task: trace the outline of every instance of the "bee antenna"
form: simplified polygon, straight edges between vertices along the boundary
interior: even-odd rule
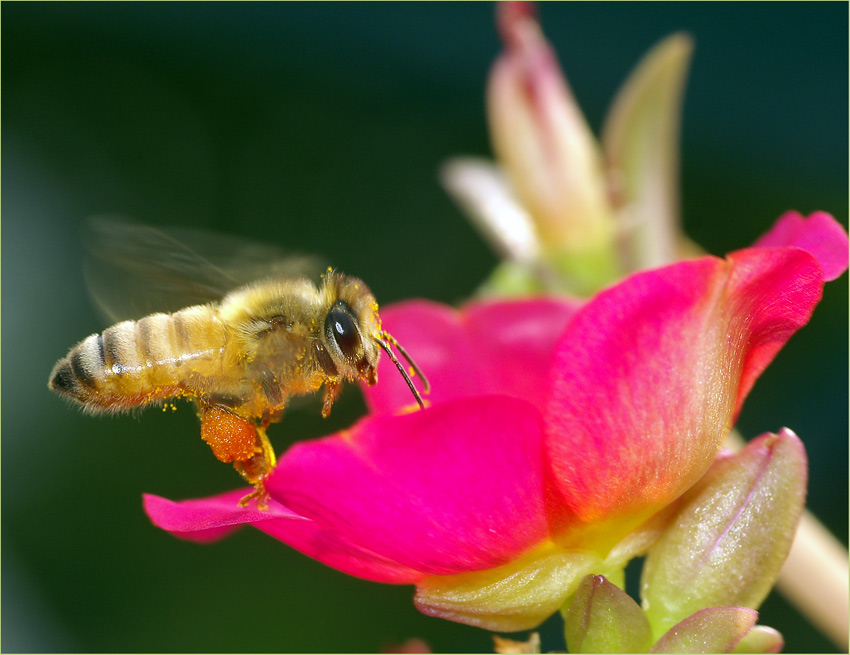
[[[385,331],[380,331],[377,336],[377,342],[387,354],[390,359],[399,371],[413,394],[420,408],[424,409],[424,403],[419,393],[407,372],[402,365],[391,349],[390,344],[394,345],[413,369],[415,374],[422,379],[423,389],[426,393],[430,391],[430,385],[426,377],[419,368],[407,352],[390,334]]]

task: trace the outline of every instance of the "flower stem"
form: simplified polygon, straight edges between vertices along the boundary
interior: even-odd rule
[[[804,615],[846,653],[848,646],[848,552],[811,512],[804,511],[789,555],[781,571],[777,585],[779,589]]]

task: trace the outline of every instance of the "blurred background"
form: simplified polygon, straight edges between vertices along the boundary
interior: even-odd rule
[[[338,268],[366,279],[382,304],[416,296],[455,304],[471,294],[495,264],[495,258],[436,182],[438,165],[455,154],[490,155],[482,95],[489,66],[499,50],[490,3],[259,3],[4,3],[2,7],[2,292],[3,296],[2,643],[3,652],[149,652],[378,651],[418,636],[437,651],[493,651],[488,632],[419,615],[411,603],[412,588],[380,585],[344,576],[249,528],[208,547],[182,542],[151,526],[141,507],[142,491],[177,498],[204,496],[238,486],[235,473],[212,458],[190,408],[114,418],[89,418],[62,402],[45,387],[51,367],[75,342],[106,327],[91,309],[82,274],[81,222],[94,213],[121,213],[155,225],[202,227],[278,243],[297,252],[318,253]],[[546,3],[541,19],[592,127],[598,131],[608,103],[639,57],[666,34],[685,29],[695,37],[696,49],[686,94],[682,140],[682,194],[685,229],[694,240],[717,255],[749,244],[787,209],[831,211],[846,226],[848,205],[848,6],[844,3]],[[788,425],[806,441],[811,464],[810,507],[846,545],[848,532],[847,275],[829,285],[810,325],[792,340],[755,386],[738,425],[747,437]],[[326,422],[310,404],[270,431],[278,452],[296,438],[322,435],[349,424],[364,410],[358,391],[349,387]],[[761,622],[784,632],[787,651],[823,652],[835,650],[780,597],[772,596],[763,607]],[[557,619],[542,626],[544,650],[564,649]]]

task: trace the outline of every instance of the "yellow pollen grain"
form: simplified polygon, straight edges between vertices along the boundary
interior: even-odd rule
[[[420,407],[418,403],[414,402],[404,406],[398,410],[397,415],[403,415],[412,413],[418,411],[423,408]],[[430,402],[426,399],[423,399],[424,409],[430,406]]]

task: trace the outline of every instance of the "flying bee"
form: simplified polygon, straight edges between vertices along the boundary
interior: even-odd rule
[[[266,495],[264,481],[275,465],[275,455],[265,431],[269,424],[280,420],[291,398],[323,391],[321,415],[327,418],[346,381],[363,381],[370,385],[377,384],[377,368],[381,351],[385,352],[405,380],[420,408],[424,406],[421,396],[391,347],[396,347],[420,379],[424,392],[429,390],[428,381],[402,346],[381,327],[377,301],[367,286],[357,278],[327,269],[319,286],[284,263],[274,273],[235,288],[217,301],[196,304],[168,313],[153,313],[138,320],[121,321],[75,345],[54,367],[49,380],[50,389],[77,402],[89,413],[118,412],[183,398],[193,401],[201,422],[201,436],[219,460],[230,463],[256,489],[239,503],[244,506],[254,497],[263,508]],[[101,219],[90,224],[90,245],[107,270],[143,278],[147,294],[164,296],[179,286],[183,297],[202,297],[239,281],[257,266],[248,265],[253,255],[268,255],[264,246],[243,248],[230,273],[163,232],[147,226]],[[116,297],[128,300],[132,294],[120,290]]]

